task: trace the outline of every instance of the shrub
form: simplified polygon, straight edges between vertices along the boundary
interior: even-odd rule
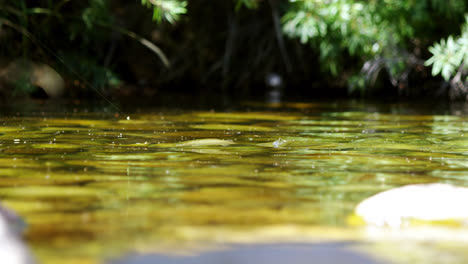
[[[426,61],[425,65],[432,66],[432,74],[435,76],[440,74],[446,82],[448,82],[450,89],[449,94],[453,99],[461,97],[465,97],[467,100],[468,88],[468,16],[467,14],[465,24],[463,25],[460,36],[456,37],[450,36],[448,38],[444,39],[430,47],[429,50],[432,54],[432,57]]]

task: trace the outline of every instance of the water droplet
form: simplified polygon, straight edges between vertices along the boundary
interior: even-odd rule
[[[279,139],[275,141],[271,144],[273,144],[273,147],[277,148],[287,142],[287,141],[280,138]]]

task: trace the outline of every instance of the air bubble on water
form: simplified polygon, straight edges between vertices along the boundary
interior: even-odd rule
[[[287,140],[284,140],[280,138],[279,139],[275,141],[271,144],[273,144],[273,147],[277,148],[287,142],[285,141]]]

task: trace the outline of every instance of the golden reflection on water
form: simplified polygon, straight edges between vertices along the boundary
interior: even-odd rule
[[[374,193],[405,184],[440,182],[468,185],[467,176],[468,131],[467,118],[453,115],[409,115],[359,111],[315,110],[302,103],[298,109],[285,112],[278,110],[251,112],[160,112],[130,115],[130,120],[116,118],[111,114],[96,113],[80,114],[53,114],[46,118],[32,114],[24,116],[0,118],[0,196],[3,204],[18,212],[28,224],[26,237],[34,252],[43,263],[94,263],[132,251],[159,251],[201,240],[207,245],[222,242],[264,242],[350,240],[363,241],[367,239],[361,229],[347,226],[346,220],[358,202]],[[421,246],[421,256],[435,247]],[[379,244],[372,244],[374,249],[384,255],[384,250],[377,250]]]

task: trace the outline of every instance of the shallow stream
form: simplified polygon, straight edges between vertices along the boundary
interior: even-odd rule
[[[114,111],[89,111],[81,107],[58,111],[41,107],[33,111],[16,112],[0,115],[0,203],[21,215],[27,224],[25,239],[40,263],[102,263],[135,252],[160,252],[174,254],[195,250],[204,251],[229,243],[295,243],[352,242],[355,249],[385,261],[400,263],[468,263],[468,238],[463,227],[444,228],[432,238],[434,231],[384,235],[371,235],[362,227],[350,226],[347,221],[358,202],[380,191],[407,184],[439,182],[468,186],[468,119],[465,108],[435,110],[431,108],[393,105],[322,103],[291,103],[268,106],[251,104],[231,110],[136,110],[117,115]]]

